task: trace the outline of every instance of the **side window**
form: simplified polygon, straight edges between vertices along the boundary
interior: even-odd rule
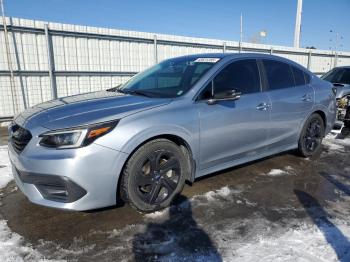
[[[260,92],[260,79],[257,64],[255,59],[248,59],[234,62],[224,68],[214,79],[214,87],[215,93],[222,92],[234,89],[238,91],[242,92],[242,95]]]
[[[199,100],[207,100],[211,98],[212,98],[212,82],[211,80],[203,90],[199,97]]]
[[[294,80],[292,72],[291,67],[290,65],[282,62],[271,60],[263,60],[263,62],[270,90],[276,90],[286,88],[294,87]]]
[[[292,69],[294,77],[295,82],[295,86],[298,86],[305,85],[305,81],[304,72],[301,70],[293,66],[292,65]]]
[[[350,69],[344,69],[344,72],[340,80],[340,83],[346,84],[350,84]]]

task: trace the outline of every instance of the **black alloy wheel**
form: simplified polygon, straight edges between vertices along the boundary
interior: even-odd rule
[[[152,212],[169,206],[174,198],[180,193],[184,185],[186,177],[188,177],[190,170],[190,162],[186,153],[176,144],[166,139],[157,139],[146,143],[134,152],[128,161],[123,171],[120,190],[122,199],[138,210],[144,212]]]
[[[298,150],[301,155],[305,157],[309,157],[314,155],[316,154],[321,150],[322,146],[322,141],[324,137],[325,133],[325,127],[324,122],[322,118],[319,114],[315,113],[313,113],[306,122],[302,130],[299,140],[298,146]]]
[[[174,192],[180,182],[181,170],[179,161],[173,153],[169,151],[159,150],[160,151],[153,152],[148,155],[146,160],[136,173],[136,180],[137,192],[142,200],[150,205],[162,203],[165,200]]]

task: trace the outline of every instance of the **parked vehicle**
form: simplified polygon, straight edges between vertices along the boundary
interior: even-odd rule
[[[345,66],[341,67],[338,67],[334,68],[327,73],[323,76],[321,78],[332,83],[336,89],[337,95],[336,93],[337,107],[337,120],[341,122],[343,122],[345,117],[347,108],[350,103],[350,66]],[[342,123],[338,123],[338,127],[342,125]]]
[[[34,203],[52,207],[73,210],[95,209],[116,204],[121,198],[140,211],[151,212],[168,206],[187,181],[192,183],[197,178],[227,168],[285,151],[295,149],[305,158],[320,152],[323,137],[331,130],[335,120],[336,107],[335,96],[330,83],[322,80],[298,64],[280,57],[260,54],[201,54],[169,59],[135,76],[120,87],[104,91],[62,98],[35,106],[18,115],[9,129],[10,134],[9,153],[16,182],[23,193]]]

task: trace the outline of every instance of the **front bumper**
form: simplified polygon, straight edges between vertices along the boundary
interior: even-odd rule
[[[95,144],[90,145],[82,148],[61,150],[47,149],[34,144],[29,143],[23,152],[19,154],[14,150],[13,146],[9,143],[9,154],[13,169],[13,173],[16,183],[21,190],[31,202],[41,205],[56,208],[81,211],[109,206],[116,204],[118,179],[124,164],[127,158],[127,154]]]

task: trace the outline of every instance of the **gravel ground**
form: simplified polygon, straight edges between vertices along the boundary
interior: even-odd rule
[[[31,204],[17,188],[11,178],[11,173],[6,152],[7,146],[0,146],[0,188],[0,240],[0,261],[38,260],[107,261],[113,260],[122,261],[350,261],[350,138],[345,138],[336,133],[331,133],[324,141],[322,154],[312,159],[301,158],[289,152],[217,173],[199,180],[191,187],[187,186],[172,207],[160,212],[144,215],[135,211],[128,206],[84,212],[70,212],[52,209]]]

